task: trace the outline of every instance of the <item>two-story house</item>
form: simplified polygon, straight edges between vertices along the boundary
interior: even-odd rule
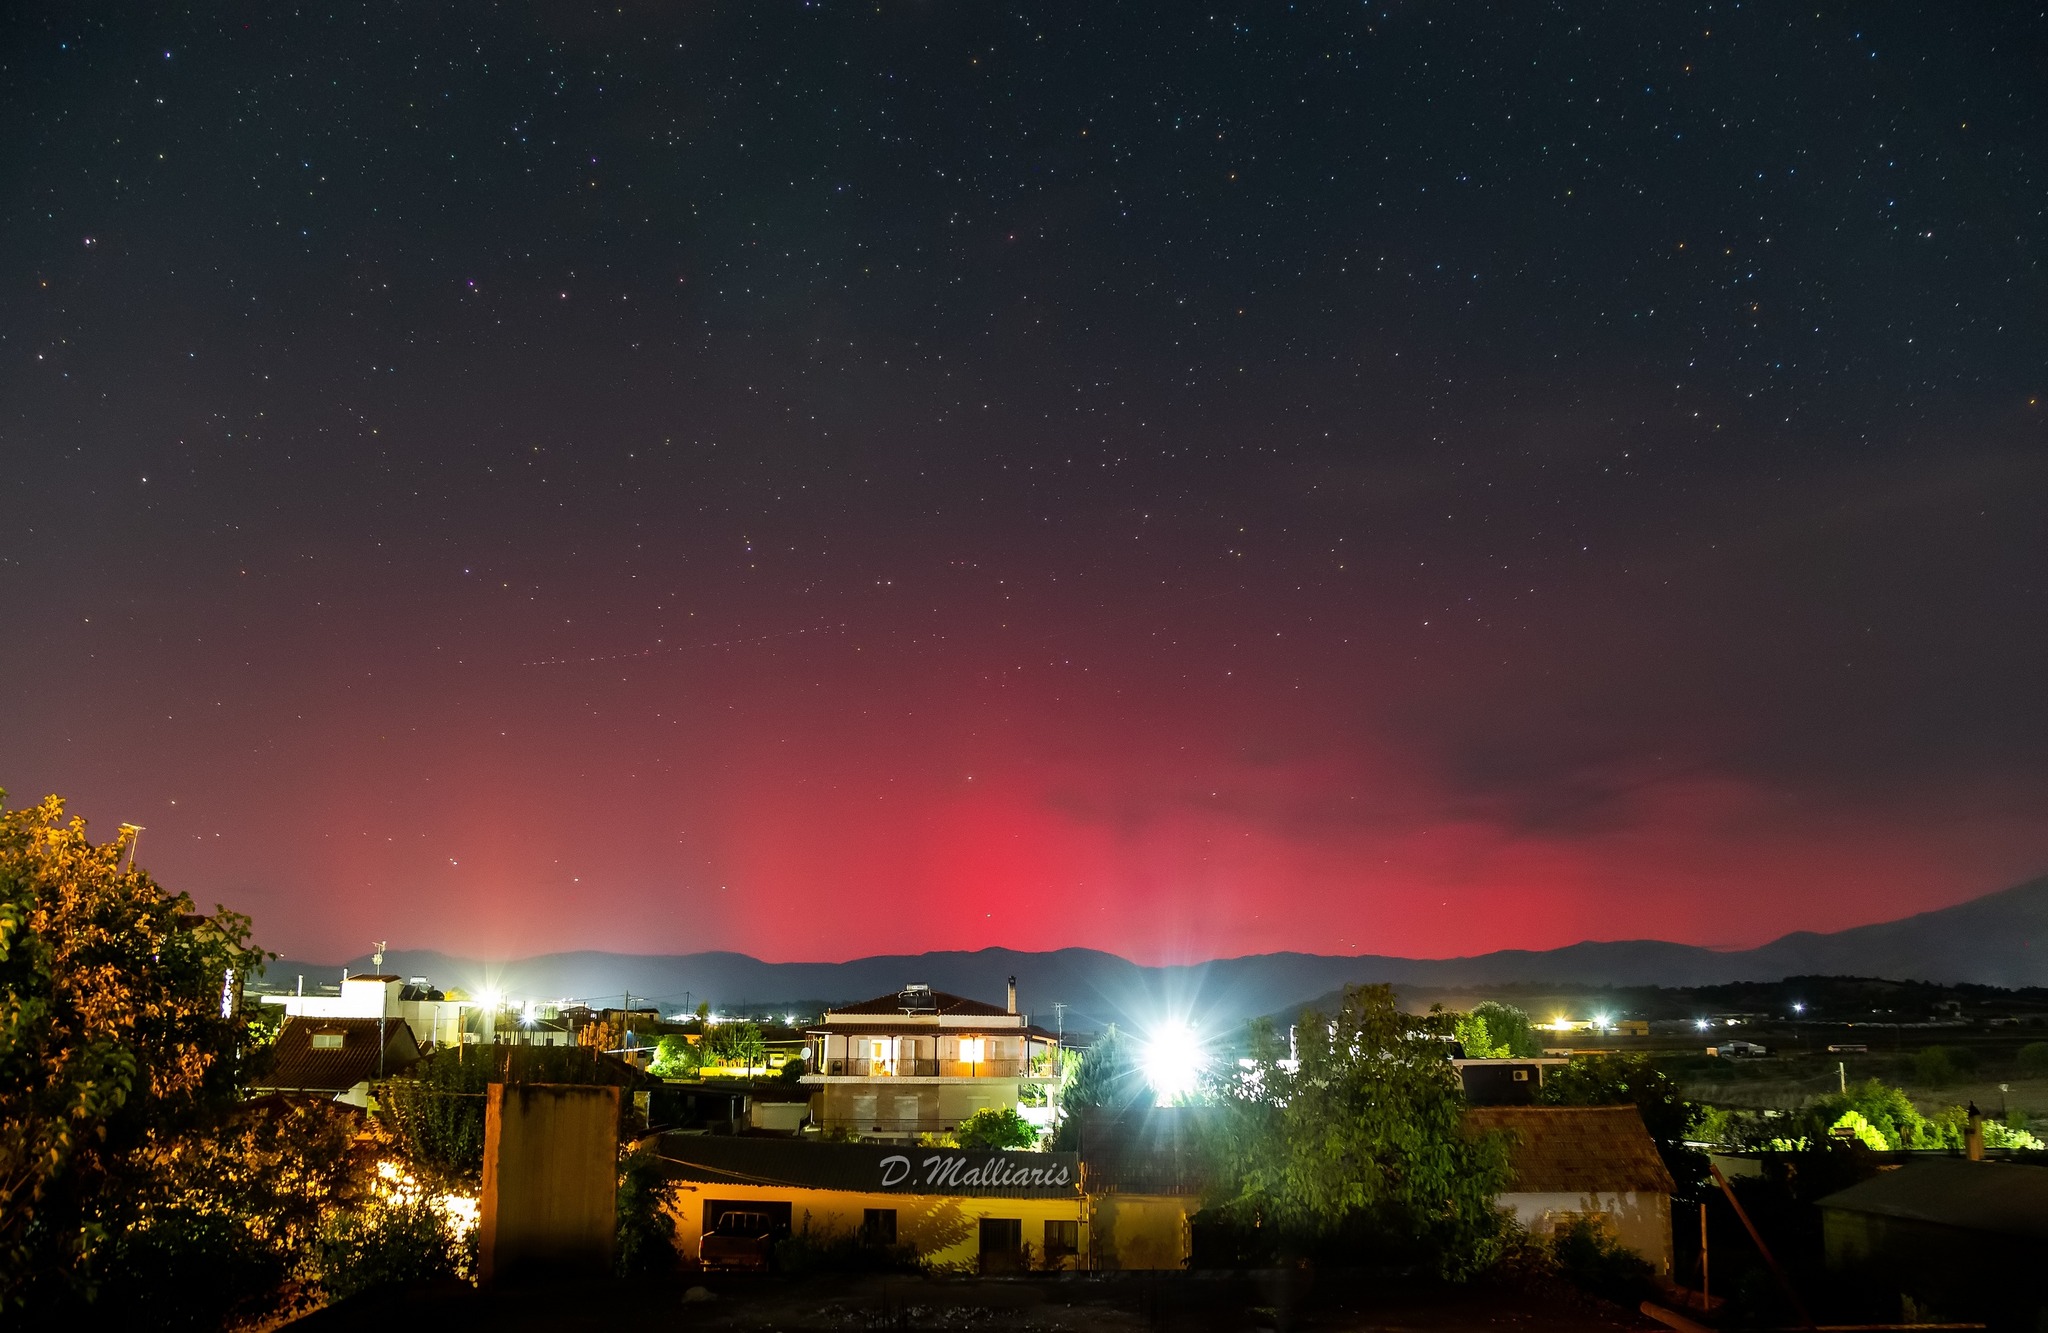
[[[814,1056],[803,1082],[812,1087],[811,1120],[826,1131],[850,1132],[862,1138],[898,1139],[950,1131],[978,1109],[1017,1107],[1023,1087],[1043,1090],[1055,1080],[1058,1038],[1017,1012],[1016,978],[1009,979],[1006,1009],[914,984],[897,993],[828,1011],[820,1027],[809,1030]]]

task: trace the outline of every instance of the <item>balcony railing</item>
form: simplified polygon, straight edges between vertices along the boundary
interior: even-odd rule
[[[1032,1072],[1027,1062],[1020,1060],[992,1060],[977,1062],[950,1060],[913,1059],[877,1060],[867,1058],[829,1059],[821,1072],[828,1076],[868,1078],[903,1077],[1019,1078],[1032,1076]]]

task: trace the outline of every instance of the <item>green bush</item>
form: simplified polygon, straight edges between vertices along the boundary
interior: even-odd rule
[[[1928,1088],[1945,1088],[1954,1082],[1960,1072],[1949,1048],[1938,1046],[1923,1048],[1913,1059],[1914,1080]]]
[[[675,1221],[667,1209],[668,1191],[658,1160],[651,1149],[631,1154],[622,1165],[617,1196],[617,1228],[616,1269],[620,1276],[631,1277],[665,1273],[676,1267]]]
[[[1653,1271],[1646,1261],[1622,1245],[1604,1216],[1580,1214],[1560,1222],[1549,1239],[1548,1247],[1559,1274],[1581,1289],[1621,1305],[1633,1307],[1654,1294]]]
[[[977,1149],[1020,1149],[1033,1147],[1038,1141],[1037,1131],[1012,1108],[985,1108],[975,1111],[960,1124],[953,1134],[954,1141],[960,1148]]]
[[[337,1302],[364,1291],[437,1279],[467,1279],[475,1272],[475,1229],[458,1237],[443,1214],[427,1202],[375,1204],[331,1218],[321,1237],[318,1262],[320,1286]]]
[[[2033,1042],[2021,1047],[2016,1059],[2020,1073],[2026,1077],[2048,1077],[2048,1042]]]
[[[909,1245],[876,1245],[865,1242],[858,1232],[819,1227],[814,1230],[807,1215],[799,1229],[774,1244],[774,1268],[785,1277],[832,1273],[911,1273],[923,1271],[923,1265]]]

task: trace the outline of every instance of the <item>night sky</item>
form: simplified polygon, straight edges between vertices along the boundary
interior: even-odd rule
[[[169,885],[253,913],[260,942],[300,958],[351,958],[376,939],[488,958],[580,947],[828,959],[934,948],[1096,946],[1150,962],[1283,949],[1442,955],[1642,935],[1728,946],[1951,904],[2048,868],[2048,19],[2040,5],[1324,4],[636,3],[6,6],[0,51],[0,781],[14,803],[61,791],[101,834],[142,823],[141,861]]]

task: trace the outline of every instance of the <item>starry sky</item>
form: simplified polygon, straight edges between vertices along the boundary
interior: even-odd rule
[[[950,0],[85,6],[22,0],[0,24],[0,782],[15,803],[59,791],[105,835],[128,819],[160,880],[255,915],[258,941],[295,957],[348,959],[376,939],[490,958],[577,947],[822,959],[935,948],[1092,946],[1155,962],[1283,949],[1437,956],[1635,936],[1734,946],[1955,903],[2048,867],[2048,15],[2039,4],[1364,3],[981,5]]]

